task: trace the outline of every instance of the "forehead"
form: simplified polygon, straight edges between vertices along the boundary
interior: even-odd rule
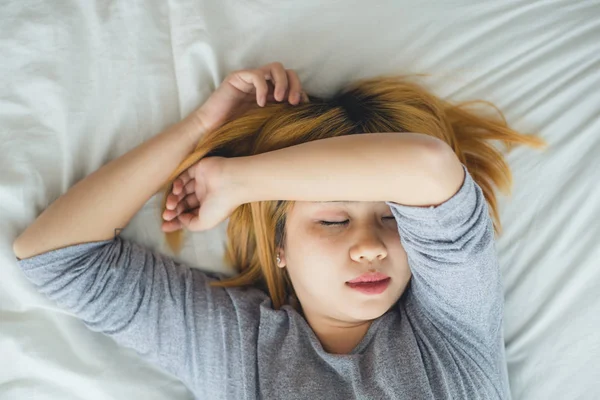
[[[345,209],[387,209],[389,208],[385,202],[379,201],[369,201],[365,202],[361,201],[296,201],[295,205],[304,210],[340,208]]]
[[[385,205],[385,201],[316,201],[312,202],[305,202],[308,203],[322,205],[362,205],[369,206]]]

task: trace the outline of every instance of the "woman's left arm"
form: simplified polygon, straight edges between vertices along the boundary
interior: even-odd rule
[[[70,190],[52,203],[14,242],[13,251],[20,260],[52,250],[75,244],[109,239],[114,237],[116,229],[124,228],[132,218],[151,197],[162,188],[171,174],[189,153],[193,150],[204,131],[199,108],[187,117],[118,158],[113,160],[74,185]]]
[[[428,357],[433,355],[445,365],[452,365],[453,376],[448,378],[442,370],[433,372],[458,394],[457,398],[474,398],[474,390],[480,393],[498,391],[498,396],[493,398],[510,398],[503,337],[503,291],[500,267],[495,244],[495,233],[487,201],[481,187],[477,184],[464,164],[460,163],[464,177],[458,191],[443,203],[429,207],[414,207],[386,201],[396,218],[399,236],[407,256],[412,276],[404,301],[399,303],[399,307],[404,310],[408,321]]]

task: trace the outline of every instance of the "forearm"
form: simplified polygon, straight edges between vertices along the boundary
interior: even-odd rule
[[[109,239],[114,237],[115,229],[122,229],[150,198],[168,182],[165,182],[181,162],[194,148],[202,133],[201,125],[192,113],[186,118],[173,125],[163,132],[153,137],[127,153],[105,165],[76,184],[66,193],[53,202],[14,242],[13,249],[17,257],[23,259],[55,249],[75,244]]]
[[[441,203],[449,197],[448,193],[453,190],[440,186],[440,170],[446,153],[444,146],[451,150],[445,143],[438,139],[418,133],[373,133],[323,139],[253,156],[233,158],[226,160],[226,174],[238,191],[241,203],[271,200],[320,201],[392,201],[406,205],[422,206]]]

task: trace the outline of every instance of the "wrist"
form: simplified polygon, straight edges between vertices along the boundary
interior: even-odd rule
[[[188,115],[184,120],[185,123],[189,124],[191,128],[188,132],[191,140],[196,144],[208,131],[208,127],[206,123],[206,118],[202,110],[198,108]]]
[[[243,164],[248,157],[237,157],[227,158],[223,157],[221,160],[221,166],[220,171],[223,181],[228,189],[228,191],[236,203],[240,205],[253,201],[250,197],[246,182],[242,178],[242,173],[240,173],[240,168],[243,168]]]

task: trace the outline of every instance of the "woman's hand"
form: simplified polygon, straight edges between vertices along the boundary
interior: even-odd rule
[[[231,186],[224,177],[224,166],[227,159],[223,157],[208,157],[202,159],[184,172],[173,182],[173,191],[167,198],[166,209],[163,214],[163,223],[161,228],[165,232],[171,232],[185,227],[192,231],[202,231],[211,229],[227,219],[240,204]]]
[[[289,101],[293,106],[309,99],[302,89],[300,81],[295,71],[290,69],[285,69],[281,63],[275,62],[256,69],[252,69],[236,71],[227,76],[221,84],[205,103],[194,112],[199,121],[206,131],[211,131],[218,128],[227,121],[240,116],[256,103],[262,107],[269,101]]]

